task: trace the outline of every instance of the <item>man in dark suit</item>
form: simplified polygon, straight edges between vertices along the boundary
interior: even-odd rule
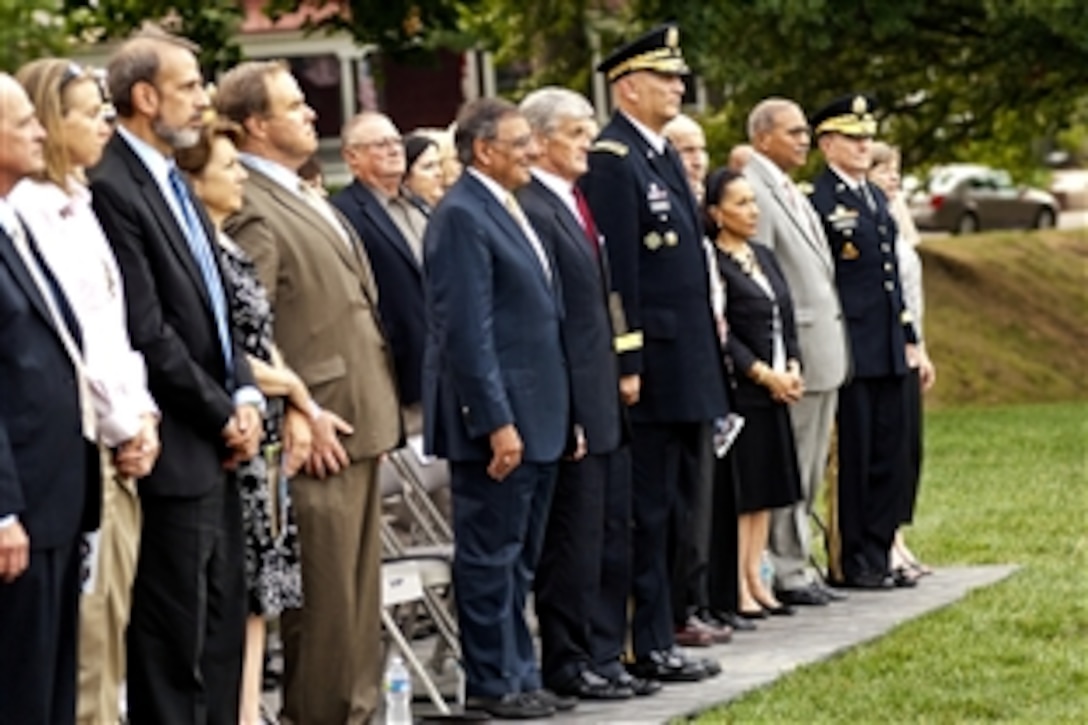
[[[619,663],[625,646],[629,579],[630,474],[613,331],[608,305],[610,284],[604,243],[576,181],[587,169],[588,150],[597,131],[593,108],[585,98],[569,90],[552,87],[530,93],[519,107],[532,126],[539,154],[534,162],[532,182],[518,190],[518,198],[534,228],[554,256],[561,282],[565,315],[560,329],[568,359],[572,399],[572,417],[585,442],[585,457],[561,461],[537,577],[535,605],[540,627],[543,683],[557,693],[588,699],[614,700],[657,691],[659,682],[633,679]]]
[[[139,482],[143,524],[127,641],[129,720],[134,723],[226,722],[237,718],[245,613],[240,501],[236,488],[228,486],[225,469],[255,455],[261,434],[261,398],[242,349],[234,342],[229,324],[229,295],[221,280],[211,222],[174,165],[173,150],[195,143],[208,101],[192,44],[157,32],[125,42],[109,61],[108,80],[120,127],[90,175],[94,208],[113,249],[124,280],[130,339],[146,361],[150,390],[161,410],[162,454],[150,475]]]
[[[871,143],[876,130],[873,100],[860,94],[841,97],[813,115],[810,122],[828,166],[815,180],[811,201],[819,216],[835,262],[836,279],[849,337],[853,375],[838,392],[838,440],[837,531],[831,532],[831,582],[851,587],[875,590],[914,585],[913,579],[889,573],[888,555],[897,525],[902,481],[900,468],[906,438],[902,427],[907,348],[917,342],[903,299],[895,250],[897,229],[881,190],[865,181],[871,162]]]
[[[22,87],[8,74],[0,74],[0,642],[0,723],[74,723],[76,711],[76,661],[79,590],[79,530],[97,527],[97,470],[93,409],[82,368],[80,329],[65,296],[6,197],[21,178],[44,170],[43,145],[45,134]]]
[[[580,180],[597,224],[606,239],[614,284],[628,325],[615,344],[620,356],[621,390],[632,417],[633,513],[634,675],[672,681],[697,681],[718,670],[716,663],[692,661],[675,648],[673,615],[671,610],[668,529],[675,505],[689,513],[699,472],[698,454],[703,424],[726,414],[724,374],[710,301],[709,281],[700,214],[677,155],[660,134],[664,125],[679,112],[684,86],[681,75],[689,72],[681,54],[677,27],[666,24],[614,52],[597,68],[608,77],[617,110],[591,150],[588,173]]]
[[[450,461],[456,548],[453,576],[470,705],[499,717],[547,717],[568,704],[542,688],[531,637],[523,615],[540,552],[559,459],[569,439],[569,386],[560,328],[562,304],[556,267],[511,192],[530,181],[529,158],[533,140],[528,123],[512,104],[498,99],[481,99],[465,105],[457,119],[456,146],[466,171],[437,206],[424,239],[428,328],[424,367],[425,438],[428,451]]]
[[[427,221],[425,214],[400,192],[406,166],[405,150],[399,131],[386,115],[368,111],[355,116],[344,128],[342,140],[344,158],[355,177],[352,183],[330,200],[349,220],[365,246],[379,290],[379,309],[393,354],[400,401],[403,408],[407,433],[412,436],[421,432],[422,420],[420,401],[421,373],[426,330],[422,273],[422,240]]]

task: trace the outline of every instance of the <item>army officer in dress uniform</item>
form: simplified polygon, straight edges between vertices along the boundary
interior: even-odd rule
[[[715,662],[691,660],[676,649],[670,599],[668,524],[675,505],[687,509],[699,476],[699,437],[705,423],[726,414],[724,375],[709,298],[709,277],[702,242],[700,214],[677,153],[662,136],[662,127],[679,113],[687,67],[682,56],[677,26],[664,24],[614,52],[597,67],[609,80],[615,112],[589,153],[589,171],[580,181],[601,233],[606,237],[613,282],[627,326],[617,337],[622,394],[629,407],[632,425],[633,597],[632,640],[635,660],[630,671],[637,677],[669,681],[697,681],[721,670]]]
[[[913,585],[912,581],[889,574],[888,554],[896,528],[901,481],[901,462],[905,436],[902,426],[907,347],[917,342],[903,299],[895,251],[897,229],[882,191],[866,181],[876,123],[873,116],[874,100],[863,95],[849,95],[838,99],[816,113],[810,121],[827,165],[815,182],[811,200],[823,224],[835,263],[837,283],[851,347],[853,376],[840,390],[837,418],[839,470],[837,496],[837,538],[832,532],[831,582],[853,588],[880,589]]]

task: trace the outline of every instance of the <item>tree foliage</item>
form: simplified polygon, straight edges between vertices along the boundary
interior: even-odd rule
[[[885,134],[902,146],[908,165],[972,157],[1002,148],[1004,164],[1017,168],[1030,167],[1040,154],[1034,140],[1051,138],[1068,123],[1078,99],[1088,93],[1088,16],[1080,0],[832,0],[736,0],[712,4],[701,0],[637,0],[639,14],[647,19],[675,16],[684,29],[685,54],[706,83],[717,118],[735,130],[734,140],[741,140],[746,111],[767,95],[785,95],[811,111],[842,93],[861,90],[873,92],[881,103]]]
[[[243,18],[243,7],[240,0],[63,0],[63,9],[70,31],[84,42],[122,39],[149,21],[155,22],[172,32],[187,38],[200,45],[200,63],[208,70],[222,69],[235,63],[242,57],[236,37]]]
[[[346,12],[329,15],[317,23],[311,23],[309,27],[348,32],[360,43],[377,45],[385,52],[399,57],[420,58],[440,47],[460,47],[468,41],[459,32],[458,20],[463,12],[467,12],[478,0],[340,0]],[[269,6],[272,11],[293,10],[306,5],[316,7],[325,4],[320,0],[272,0]]]
[[[61,54],[67,47],[68,32],[64,20],[58,13],[61,0],[0,0],[0,70],[13,72],[24,63],[39,57]]]
[[[482,48],[494,51],[500,65],[515,66],[523,80],[515,94],[547,82],[589,92],[595,44],[606,52],[621,38],[669,18],[680,22],[685,54],[708,90],[709,112],[704,118],[718,159],[728,145],[743,140],[746,112],[763,97],[784,94],[811,111],[845,91],[872,91],[882,104],[883,133],[901,146],[910,166],[957,159],[992,160],[1014,168],[1028,168],[1051,143],[1068,143],[1070,128],[1084,123],[1084,99],[1088,97],[1088,14],[1080,0],[628,0],[344,0],[348,14],[329,15],[313,29],[338,29],[401,58],[424,57],[434,48]],[[243,17],[241,0],[0,0],[0,66],[10,70],[33,56],[62,52],[74,38],[84,42],[123,37],[148,19],[165,18],[170,28],[202,45],[202,63],[213,70],[238,60],[237,30]],[[323,0],[269,0],[268,9],[275,13],[323,5]]]
[[[515,95],[543,85],[560,84],[588,94],[592,82],[594,48],[609,48],[611,43],[639,25],[638,20],[627,6],[606,0],[541,0],[537,2],[520,4],[504,0],[481,0],[471,13],[463,14],[462,27],[466,34],[475,39],[477,46],[494,52],[498,65],[513,65],[520,71],[521,82],[514,91]]]

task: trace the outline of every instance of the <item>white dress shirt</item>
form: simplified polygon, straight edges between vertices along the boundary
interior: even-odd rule
[[[647,141],[656,153],[660,155],[665,153],[667,139],[659,133],[654,132],[642,123],[635,119],[631,116],[621,111],[625,117]]]
[[[161,196],[170,208],[180,231],[186,230],[188,226],[185,214],[179,205],[169,177],[176,164],[174,160],[165,156],[152,146],[129,131],[119,124],[116,131],[141,161],[157,185]],[[257,407],[263,412],[265,404],[264,397],[256,386],[243,386],[233,392],[233,402],[238,406],[249,404]],[[192,203],[197,204],[201,203],[195,196]],[[214,244],[213,240],[209,240],[209,244]],[[211,251],[215,254],[214,246]]]
[[[273,181],[301,199],[317,212],[337,234],[350,249],[352,246],[351,238],[330,204],[315,191],[309,188],[297,173],[278,163],[257,155],[241,151],[239,157],[244,165],[266,175]]]
[[[575,220],[582,224],[582,219],[574,194],[574,184],[555,174],[535,166],[531,171],[532,175],[560,199],[570,212]]]
[[[90,192],[75,180],[70,181],[71,195],[53,183],[24,179],[11,192],[9,200],[29,229],[42,255],[66,295],[82,329],[84,361],[94,409],[100,442],[109,447],[116,447],[140,433],[142,414],[157,414],[158,409],[147,388],[146,372],[142,356],[133,350],[128,336],[122,279],[112,251],[92,210]]]

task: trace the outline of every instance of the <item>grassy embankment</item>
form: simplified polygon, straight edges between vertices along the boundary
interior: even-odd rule
[[[909,536],[916,550],[934,564],[1018,563],[1023,568],[1006,582],[974,593],[958,604],[904,625],[875,642],[801,670],[730,705],[707,713],[701,722],[959,722],[999,720],[1027,722],[1084,722],[1088,715],[1088,401],[1088,236],[1083,232],[1048,232],[931,240],[923,249],[928,300],[927,337],[940,374],[927,419],[925,476],[916,524]]]

